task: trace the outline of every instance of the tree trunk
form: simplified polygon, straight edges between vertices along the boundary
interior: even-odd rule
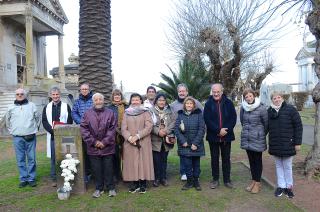
[[[103,93],[106,103],[110,103],[110,98],[113,87],[113,82],[111,66],[111,25],[110,4],[110,0],[80,0],[80,10],[79,33],[79,83],[89,83],[91,89],[95,92]]]
[[[316,111],[314,131],[314,143],[312,149],[309,153],[305,160],[305,173],[309,176],[313,176],[314,172],[320,168],[320,151],[319,147],[320,139],[320,128],[319,124],[320,118],[320,84],[319,81],[313,90],[312,94],[313,100],[316,105]],[[314,59],[315,63],[315,71],[319,80],[320,78],[320,22],[320,1],[314,1],[313,7],[306,20],[306,23],[309,27],[310,32],[315,36],[316,40],[316,55]]]

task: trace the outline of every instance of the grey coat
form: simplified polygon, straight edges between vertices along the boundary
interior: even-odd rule
[[[260,105],[254,109],[255,110],[249,111],[245,110],[243,106],[241,107],[240,114],[240,119],[242,127],[241,136],[241,148],[247,150],[249,150],[257,152],[261,152],[265,151],[267,147],[266,142],[266,137],[268,126],[268,115],[266,107],[262,104],[258,104]]]

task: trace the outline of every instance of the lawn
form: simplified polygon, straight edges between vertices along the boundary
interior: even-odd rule
[[[256,195],[252,195],[244,190],[250,178],[248,169],[238,162],[232,163],[232,179],[236,188],[231,190],[221,186],[217,189],[213,190],[209,188],[210,177],[211,173],[209,152],[208,146],[206,146],[207,156],[202,158],[201,163],[201,169],[202,171],[200,181],[203,189],[200,193],[194,189],[187,191],[181,191],[182,183],[179,179],[179,159],[174,149],[169,155],[168,176],[170,186],[155,188],[149,187],[146,194],[130,194],[127,190],[127,185],[121,182],[117,187],[118,194],[115,198],[110,198],[105,195],[98,199],[94,199],[91,197],[94,187],[91,183],[87,193],[83,195],[78,195],[72,194],[68,201],[62,201],[58,200],[55,188],[50,187],[49,174],[49,167],[50,161],[45,156],[45,140],[42,135],[38,140],[37,151],[38,175],[37,180],[39,185],[35,188],[28,187],[23,189],[18,188],[18,178],[16,165],[12,145],[10,141],[0,141],[0,211],[90,211],[197,211],[303,211],[294,205],[291,201],[284,197],[276,198],[273,195],[273,190],[264,183],[262,193]],[[237,161],[243,158],[244,151],[239,149],[239,142],[235,142],[232,149],[233,161]]]
[[[315,123],[315,108],[313,107],[311,108],[303,108],[303,110],[301,111],[299,111],[299,113],[301,117],[303,124],[308,125],[314,125]]]

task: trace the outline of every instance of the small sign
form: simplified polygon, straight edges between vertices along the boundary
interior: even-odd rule
[[[75,143],[75,139],[72,135],[72,137],[62,137],[62,143],[65,144],[74,144]]]

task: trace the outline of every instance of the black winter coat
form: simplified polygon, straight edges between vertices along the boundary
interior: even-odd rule
[[[182,110],[178,111],[178,116],[176,120],[175,129],[174,131],[177,138],[178,150],[178,155],[181,156],[205,156],[204,142],[203,140],[205,132],[205,124],[204,122],[202,113],[200,109],[196,109],[189,115],[188,115]],[[181,121],[182,121],[183,121],[185,128],[184,133],[180,128]],[[192,151],[191,146],[193,144],[197,146],[197,150]],[[188,145],[189,146],[185,147],[181,146],[187,141]]]
[[[291,105],[283,102],[281,107],[278,112],[271,107],[268,108],[269,138],[269,154],[274,155],[280,157],[285,157],[294,156],[296,153],[295,149],[295,145],[301,145],[302,141],[302,137],[303,129],[301,119],[299,114],[297,110]]]
[[[235,108],[231,100],[230,100],[223,94],[221,99],[219,102],[214,100],[211,95],[208,100],[205,104],[203,115],[204,115],[204,120],[207,128],[207,132],[206,139],[210,142],[218,142],[223,141],[230,142],[236,139],[233,130],[236,124],[237,116]],[[227,133],[224,137],[219,137],[218,135],[220,132],[221,128],[228,128]]]

